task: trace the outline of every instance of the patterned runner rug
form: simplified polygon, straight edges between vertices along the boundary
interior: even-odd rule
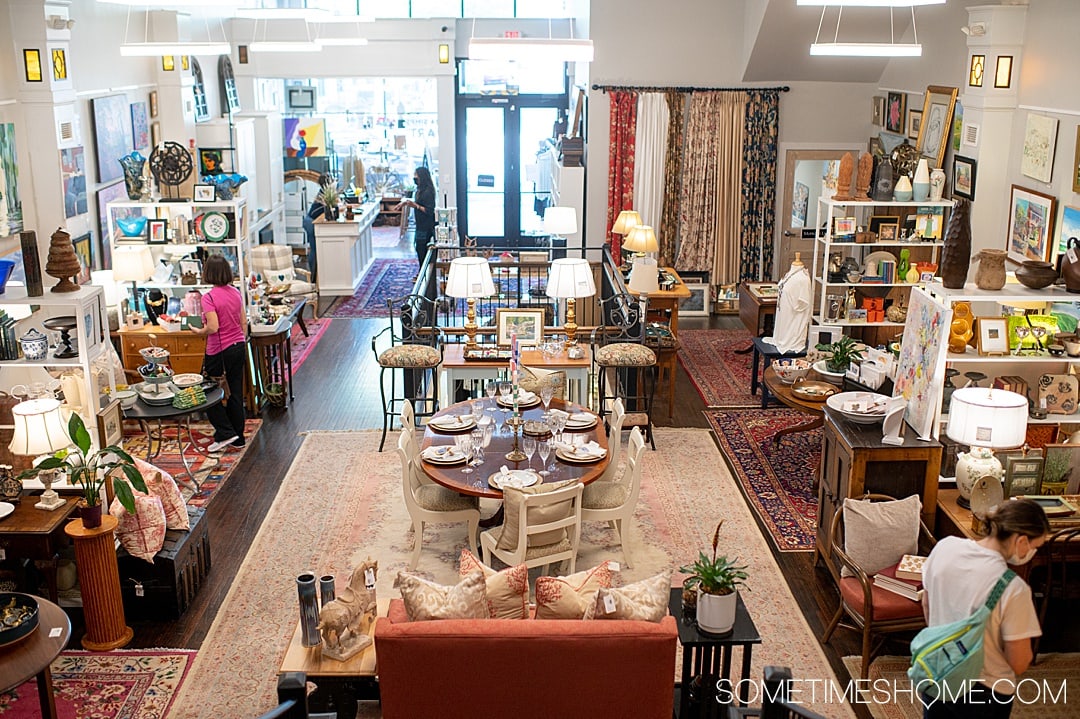
[[[398,596],[393,584],[397,572],[407,566],[413,538],[401,493],[400,463],[394,452],[377,453],[378,431],[308,434],[209,631],[172,714],[185,719],[256,716],[275,706],[275,673],[299,618],[294,577],[306,571],[335,575],[341,581],[368,555],[380,561],[376,592],[383,597]],[[622,571],[623,584],[674,569],[707,547],[718,519],[724,519],[721,549],[749,565],[749,590],[742,595],[764,641],[753,653],[752,677],[759,677],[766,663],[790,666],[796,676],[833,679],[831,669],[725,466],[709,430],[656,428],[659,451],[645,452],[641,495],[628,540],[634,569]],[[457,558],[466,541],[462,524],[440,524],[428,527],[418,570],[437,582],[457,582]],[[577,567],[588,568],[608,559],[623,560],[613,531],[602,523],[585,522]],[[814,707],[837,719],[854,717],[848,706]],[[377,707],[365,706],[364,712],[377,712]],[[682,581],[675,573],[673,586]]]
[[[418,271],[417,263],[411,259],[375,259],[363,277],[359,286],[353,296],[336,301],[323,315],[330,318],[385,318],[387,314],[387,299],[404,296],[411,291]]]
[[[51,665],[57,711],[59,719],[160,719],[168,714],[196,656],[195,650],[170,649],[157,651],[123,650],[106,652],[64,651]],[[32,679],[10,692],[0,694],[0,715],[12,719],[37,719],[41,717],[36,680]]]
[[[751,345],[751,334],[743,329],[682,329],[679,333],[680,350],[678,354],[679,360],[705,403],[707,407],[751,407],[760,406],[760,397],[750,394],[752,354],[739,355],[735,352]]]
[[[813,551],[816,530],[817,497],[812,485],[819,464],[822,435],[820,429],[785,435],[778,446],[771,439],[778,430],[810,421],[810,415],[794,410],[785,408],[762,410],[706,410],[705,414],[716,434],[722,450],[747,500],[769,533],[779,551]]]

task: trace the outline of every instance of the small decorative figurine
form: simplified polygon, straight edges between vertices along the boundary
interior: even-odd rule
[[[369,629],[377,613],[375,583],[377,578],[378,562],[369,558],[351,573],[348,585],[337,598],[323,606],[320,612],[319,628],[323,642],[323,656],[340,661],[346,661],[372,643]]]

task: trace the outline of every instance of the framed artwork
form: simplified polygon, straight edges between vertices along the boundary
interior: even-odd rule
[[[872,98],[872,124],[876,126],[883,126],[885,111],[885,98],[880,96],[876,96]]]
[[[85,152],[82,146],[64,148],[60,150],[65,213],[65,218],[70,218],[87,213],[88,209],[88,203],[85,172]]]
[[[856,219],[853,217],[836,217],[834,220],[833,234],[835,238],[854,236],[856,229]]]
[[[1064,206],[1062,214],[1062,220],[1059,234],[1058,251],[1062,253],[1066,252],[1068,248],[1068,242],[1070,238],[1080,238],[1080,209],[1069,206]]]
[[[1075,147],[1074,164],[1072,175],[1072,188],[1074,193],[1080,193],[1080,127],[1078,127]]]
[[[1058,495],[1070,493],[1076,494],[1080,488],[1080,444],[1061,444],[1054,443],[1043,446],[1043,453],[1044,459],[1040,491],[1036,494],[1049,495]]]
[[[892,396],[906,399],[905,419],[921,438],[930,438],[934,433],[940,407],[947,351],[947,340],[952,317],[952,309],[919,289],[913,289],[910,294],[908,314],[901,343],[901,350]]]
[[[150,118],[156,118],[158,115],[158,92],[155,90],[149,92],[149,110]]]
[[[93,259],[92,236],[88,231],[87,233],[72,240],[73,246],[80,263],[80,271],[77,277],[78,284],[88,284],[90,281],[90,272],[94,268]]]
[[[1047,116],[1029,113],[1026,119],[1025,135],[1021,159],[1021,173],[1041,182],[1047,183],[1051,181],[1058,124],[1058,120]]]
[[[27,82],[42,82],[42,74],[40,53],[40,49],[30,49],[28,48],[23,50],[24,62],[25,78]]]
[[[894,241],[897,239],[899,227],[898,223],[892,224],[882,224],[879,228],[879,241]]]
[[[900,134],[904,134],[905,124],[906,94],[901,92],[888,92],[886,100],[885,129],[890,132]]]
[[[151,146],[155,148],[159,146],[161,142],[160,131],[160,122],[153,122],[150,127],[150,132]]]
[[[792,210],[791,227],[805,227],[808,215],[809,186],[797,180],[794,184],[794,193],[792,197]]]
[[[895,239],[899,225],[900,219],[898,216],[886,215],[872,215],[869,219],[868,226],[868,230],[879,235],[879,238],[881,238],[882,227],[889,226],[893,227],[892,235],[892,239]]]
[[[1018,453],[1005,455],[1002,461],[1002,465],[1004,469],[1004,496],[1008,498],[1012,497],[1039,494],[1044,460],[1039,451],[1035,450],[1025,455]]]
[[[943,213],[939,212],[919,212],[915,217],[914,234],[920,236],[925,240],[941,240],[943,228]],[[941,208],[930,208],[939,210]]]
[[[130,107],[133,137],[133,150],[141,150],[150,147],[149,123],[146,103],[140,102],[131,103]]]
[[[907,115],[907,122],[908,126],[907,133],[908,138],[917,140],[921,126],[922,116],[922,110],[909,109]]]
[[[963,131],[963,126],[964,108],[959,98],[954,105],[951,139],[951,145],[954,152],[959,152],[961,147]]]
[[[195,184],[193,191],[193,201],[197,203],[211,203],[215,201],[215,186],[210,184]]]
[[[952,87],[930,85],[927,89],[924,99],[920,130],[918,135],[917,146],[920,155],[931,160],[931,167],[941,167],[951,134],[951,124],[958,88]]]
[[[147,231],[146,240],[147,244],[167,244],[167,220],[163,219],[149,219],[147,222]]]
[[[688,282],[684,284],[691,293],[691,296],[680,301],[679,313],[683,316],[694,317],[706,317],[710,315],[710,304],[711,298],[710,285],[703,283],[694,283]]]
[[[109,239],[111,235],[108,223],[107,204],[128,199],[124,182],[117,182],[111,185],[97,190],[97,204],[100,236],[102,240],[102,248],[101,263],[103,267],[112,267],[111,258],[111,244]],[[130,216],[131,210],[120,211],[121,216]]]
[[[229,148],[200,148],[198,152],[199,156],[200,176],[215,175],[221,174],[225,171],[222,166],[223,160],[225,153],[230,151]]]
[[[976,174],[977,164],[976,160],[954,154],[953,161],[952,186],[954,195],[973,201],[975,197]]]
[[[1018,263],[1027,260],[1048,261],[1056,206],[1056,199],[1051,196],[1013,184],[1011,190],[1010,211],[1008,217],[1008,226],[1007,249],[1009,258]]]
[[[14,123],[0,123],[0,179],[5,183],[6,192],[0,193],[0,237],[7,237],[19,232],[23,229],[23,211],[18,188],[18,158]]]
[[[511,333],[515,334],[520,347],[537,346],[543,340],[545,311],[541,309],[520,309],[496,308],[496,333],[498,345],[511,345]]]
[[[325,127],[325,120],[312,118],[284,118],[284,133],[286,157],[295,158],[304,157],[323,156],[327,155]]]
[[[977,343],[977,350],[980,355],[1008,355],[1010,350],[1008,326],[1006,318],[1002,317],[980,317],[977,321],[978,336]]]
[[[91,99],[98,183],[107,183],[121,178],[123,174],[119,159],[131,151],[133,143],[132,137],[130,108],[125,95],[116,94]]]
[[[119,445],[123,438],[122,420],[123,416],[119,400],[114,400],[97,414],[97,424],[100,442],[103,447]]]

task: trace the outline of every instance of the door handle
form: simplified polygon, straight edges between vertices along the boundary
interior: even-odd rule
[[[796,236],[796,233],[794,233],[789,230],[785,230],[783,233],[783,236],[788,237],[792,237]]]

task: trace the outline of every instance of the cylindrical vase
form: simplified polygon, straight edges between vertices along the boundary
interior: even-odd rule
[[[324,606],[335,599],[335,579],[333,575],[325,575],[319,578],[320,607]]]
[[[321,641],[318,628],[319,618],[319,609],[316,594],[316,579],[313,573],[305,573],[296,577],[299,600],[302,635],[302,647],[316,647]]]

